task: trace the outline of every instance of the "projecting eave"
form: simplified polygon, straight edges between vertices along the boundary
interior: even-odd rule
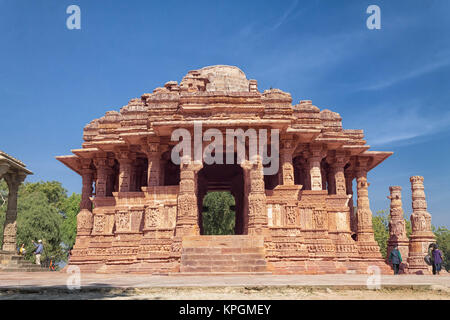
[[[71,152],[81,158],[93,158],[94,155],[100,151],[98,148],[84,148],[80,149],[72,149]]]
[[[19,160],[0,150],[0,161],[11,169],[15,171],[23,172],[24,173],[28,175],[32,175],[33,173],[29,170],[27,169],[25,164]]]
[[[377,166],[393,154],[393,152],[375,151],[366,151],[359,155],[364,156],[368,156],[372,158],[372,160],[369,166],[368,171],[369,171],[376,167]]]
[[[56,159],[61,162],[72,170],[81,175],[81,168],[79,160],[79,157],[75,155],[70,155],[66,156],[57,156]]]

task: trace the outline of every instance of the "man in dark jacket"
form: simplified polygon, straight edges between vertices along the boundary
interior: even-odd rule
[[[394,275],[397,275],[399,272],[399,268],[402,261],[402,259],[400,251],[399,252],[398,247],[397,244],[391,252],[389,257],[389,261],[392,263],[394,271]]]

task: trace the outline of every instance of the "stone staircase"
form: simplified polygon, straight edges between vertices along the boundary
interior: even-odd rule
[[[264,241],[262,237],[249,236],[245,235],[228,235],[226,236],[196,236],[184,237],[182,241],[182,251],[180,269],[179,275],[219,274],[218,275],[226,274],[239,275],[237,274],[249,275],[253,274],[257,275],[268,274],[272,273],[267,271],[267,264],[265,258],[264,245]]]
[[[47,271],[47,269],[44,269],[37,265],[31,262],[24,259],[23,257],[11,252],[4,251],[0,251],[0,272],[38,272]]]

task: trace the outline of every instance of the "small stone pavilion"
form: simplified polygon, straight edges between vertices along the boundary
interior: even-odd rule
[[[0,179],[4,178],[8,186],[9,191],[8,196],[8,205],[4,225],[3,234],[2,251],[6,252],[15,253],[17,252],[16,238],[17,230],[16,222],[17,214],[17,200],[19,185],[25,180],[26,176],[33,173],[27,169],[25,164],[0,150]]]
[[[172,81],[131,101],[119,111],[111,111],[85,126],[82,148],[72,150],[73,155],[56,158],[82,177],[82,201],[77,223],[77,236],[70,264],[79,266],[82,271],[162,273],[206,273],[241,272],[264,273],[303,273],[308,274],[353,272],[366,274],[368,266],[379,266],[382,272],[392,272],[382,257],[372,229],[372,214],[369,203],[367,173],[388,158],[393,152],[370,151],[362,130],[343,129],[340,115],[327,109],[321,110],[308,99],[293,105],[291,95],[278,89],[259,91],[256,80],[249,80],[239,68],[231,66],[212,66],[188,72],[180,83]],[[184,158],[179,166],[171,161],[171,151],[178,142],[170,140],[173,129],[184,128],[192,132],[195,121],[202,121],[202,129],[279,129],[279,170],[277,174],[264,175],[262,162],[245,160],[235,164],[208,164]],[[203,236],[202,205],[205,193],[218,190],[231,192],[235,199],[236,226],[234,235],[218,236]],[[353,184],[356,183],[357,203],[353,200]]]

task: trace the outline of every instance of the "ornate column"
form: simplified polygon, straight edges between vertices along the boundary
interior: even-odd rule
[[[147,186],[150,187],[158,186],[161,184],[160,181],[161,174],[160,173],[160,158],[161,154],[159,144],[159,142],[148,142],[147,148],[145,151],[148,160],[147,179]]]
[[[7,183],[9,191],[8,196],[8,202],[4,225],[3,234],[3,239],[2,250],[15,253],[17,249],[16,246],[16,241],[17,227],[16,223],[17,215],[17,199],[19,186],[23,182],[26,177],[25,173],[18,172],[16,173],[8,173],[4,174],[4,178]]]
[[[402,187],[398,186],[389,187],[390,192],[390,196],[386,197],[390,200],[390,211],[389,232],[390,236],[388,241],[387,256],[387,260],[391,252],[397,244],[403,259],[403,261],[401,269],[404,271],[409,251],[408,247],[409,241],[406,232],[405,222],[403,214],[401,194]]]
[[[106,189],[109,170],[108,161],[106,155],[98,155],[98,156],[94,158],[93,162],[96,168],[97,173],[96,176],[95,189],[95,193],[96,197],[106,197],[107,193],[107,187]]]
[[[307,161],[309,172],[311,186],[311,190],[322,190],[321,160],[326,154],[321,144],[312,144],[310,147],[310,153],[306,152],[305,157]]]
[[[292,158],[294,147],[292,138],[286,138],[282,140],[281,157],[282,179],[282,184],[285,185],[294,185],[294,170]]]
[[[86,235],[90,235],[93,225],[92,202],[90,198],[92,195],[93,191],[94,171],[91,167],[92,159],[80,159],[81,168],[82,184],[82,190],[80,206],[80,211],[77,216],[77,236]]]
[[[136,154],[127,150],[121,150],[115,154],[119,163],[119,192],[128,192],[132,191],[132,166],[133,162],[136,158]]]
[[[81,165],[82,188],[80,207],[81,210],[86,209],[90,211],[92,210],[92,203],[90,197],[92,196],[93,188],[93,176],[94,172],[91,167],[92,159],[80,159]]]
[[[368,163],[370,159],[369,157],[358,157],[358,162],[356,170],[357,186],[357,229],[357,237],[358,247],[361,257],[366,258],[381,258],[381,254],[377,243],[374,238],[374,234],[372,226],[372,211],[370,210],[370,206],[368,194],[368,188],[370,184],[367,181],[367,173]]]
[[[345,166],[349,160],[345,152],[340,151],[336,151],[332,163],[330,164],[331,168],[331,171],[333,179],[333,190],[335,194],[340,195],[347,195],[346,180],[344,170]]]
[[[260,157],[256,156],[252,161],[245,161],[240,165],[249,171],[250,187],[248,198],[248,206],[249,210],[248,215],[248,234],[253,235],[268,235],[268,222],[266,204],[266,198],[264,184],[263,166]]]
[[[425,263],[424,258],[427,253],[429,244],[435,242],[435,237],[431,229],[431,216],[427,211],[427,203],[425,198],[424,187],[423,183],[424,179],[422,176],[413,176],[410,178],[412,194],[412,206],[413,212],[411,215],[412,234],[410,236],[409,244],[408,267],[408,273],[425,274],[430,273],[429,267]]]
[[[176,231],[175,233],[176,237],[180,237],[190,235],[199,235],[198,216],[197,189],[197,173],[203,167],[202,163],[196,163],[187,157],[183,157],[180,166],[180,187],[177,202],[177,212]]]

